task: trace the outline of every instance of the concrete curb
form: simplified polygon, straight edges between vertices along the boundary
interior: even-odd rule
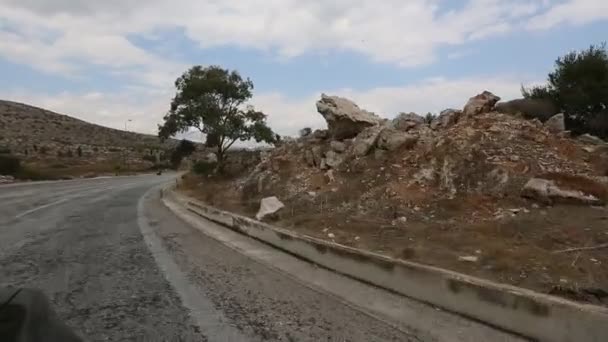
[[[586,305],[512,286],[500,284],[443,269],[395,259],[302,235],[276,227],[242,216],[217,209],[167,190],[193,213],[306,260],[336,272],[399,294],[437,306],[524,336],[544,341],[608,341],[608,309],[598,306]]]

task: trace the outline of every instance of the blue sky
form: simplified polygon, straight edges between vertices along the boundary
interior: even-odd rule
[[[601,0],[463,0],[459,1],[437,0],[313,0],[305,2],[293,0],[247,0],[228,2],[193,0],[109,0],[104,2],[80,0],[0,0],[0,73],[4,82],[0,82],[0,98],[25,102],[119,129],[130,118],[130,129],[153,134],[171,100],[173,80],[190,66],[214,64],[237,70],[255,82],[255,96],[252,103],[268,114],[271,125],[281,134],[294,134],[304,126],[322,127],[324,123],[313,107],[322,92],[349,97],[363,107],[389,118],[403,111],[436,112],[448,107],[461,107],[469,97],[487,89],[506,99],[518,97],[520,84],[542,83],[558,55],[604,41],[608,30],[608,2]]]

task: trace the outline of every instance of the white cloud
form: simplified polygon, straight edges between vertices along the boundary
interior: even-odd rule
[[[532,30],[541,29],[549,29],[556,26],[564,24],[575,25],[580,25],[603,19],[608,19],[608,2],[605,0],[567,0],[567,1],[557,4],[544,12],[531,18],[527,27]]]
[[[512,77],[449,79],[438,78],[398,87],[387,87],[356,91],[347,89],[328,89],[296,98],[289,98],[279,93],[261,93],[256,95],[252,102],[258,109],[267,113],[270,126],[281,135],[295,135],[302,127],[325,128],[325,122],[322,117],[316,110],[316,102],[320,97],[321,92],[350,98],[363,108],[374,112],[383,117],[392,118],[400,112],[435,113],[447,108],[461,108],[470,97],[488,89],[506,100],[519,97],[520,80]],[[123,130],[126,119],[131,121],[128,129],[144,133],[156,134],[157,124],[162,122],[162,117],[168,108],[172,93],[168,91],[148,91],[135,88],[128,92],[116,94],[107,94],[96,92],[78,94],[64,93],[57,95],[35,94],[25,91],[0,92],[0,98],[24,102],[95,123]]]
[[[150,35],[170,29],[183,30],[188,37],[202,47],[225,46],[229,45],[271,51],[282,57],[287,58],[305,53],[324,53],[339,50],[360,53],[375,61],[404,66],[414,66],[434,62],[439,47],[450,46],[507,33],[535,18],[531,27],[547,28],[563,22],[584,22],[605,18],[608,6],[604,0],[571,0],[565,3],[543,0],[468,0],[464,6],[449,9],[447,0],[387,0],[383,1],[361,0],[260,0],[240,1],[188,0],[122,0],[100,1],[65,0],[56,1],[38,0],[3,0],[0,4],[0,21],[6,29],[0,28],[0,56],[46,71],[66,73],[75,71],[80,63],[89,63],[122,69],[140,65],[144,70],[161,70],[163,80],[181,67],[180,63],[163,59],[137,46],[127,39],[130,35]],[[144,83],[152,80],[140,77],[142,72],[131,75]],[[160,80],[154,77],[153,84]]]

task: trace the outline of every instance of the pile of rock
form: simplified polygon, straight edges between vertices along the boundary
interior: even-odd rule
[[[307,202],[315,199],[305,194],[327,191],[336,192],[349,187],[358,187],[366,204],[357,204],[363,212],[370,206],[387,207],[388,200],[411,201],[410,195],[434,201],[480,195],[498,201],[502,198],[520,196],[546,204],[562,202],[597,205],[605,200],[600,193],[590,194],[588,188],[581,189],[574,186],[585,182],[563,183],[564,175],[586,178],[598,174],[595,161],[599,159],[605,145],[602,140],[587,134],[573,140],[565,130],[564,114],[554,114],[544,122],[537,120],[528,120],[516,115],[497,112],[500,98],[487,90],[469,99],[463,109],[446,109],[430,122],[416,113],[401,113],[392,120],[386,120],[360,107],[348,99],[323,94],[317,105],[318,111],[327,122],[327,129],[310,132],[271,151],[239,186],[247,200],[266,198],[266,203],[261,206],[260,217],[266,218],[265,209],[269,203],[279,210],[278,197],[289,206],[297,199]],[[410,189],[406,197],[400,197],[394,187]],[[541,178],[548,174],[556,175],[561,181]],[[354,184],[349,173],[358,173]]]

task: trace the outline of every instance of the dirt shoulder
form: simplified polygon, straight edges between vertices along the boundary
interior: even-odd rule
[[[500,216],[494,220],[474,222],[474,218],[458,215],[464,206],[474,205],[481,211],[489,209],[483,198],[468,198],[465,203],[460,199],[441,202],[441,210],[426,212],[413,206],[406,220],[390,214],[391,208],[383,212],[361,214],[356,208],[338,210],[340,200],[334,192],[312,196],[308,200],[284,201],[287,208],[273,224],[307,235],[398,258],[440,267],[496,281],[585,302],[608,305],[608,249],[603,249],[566,253],[557,253],[568,248],[600,245],[608,243],[608,210],[604,207],[582,207],[562,205],[540,207],[524,201],[505,204],[501,210],[490,214]],[[229,179],[212,179],[191,175],[187,175],[180,190],[191,196],[222,209],[253,217],[258,210],[259,202],[242,201],[239,194],[232,190],[233,181]]]

